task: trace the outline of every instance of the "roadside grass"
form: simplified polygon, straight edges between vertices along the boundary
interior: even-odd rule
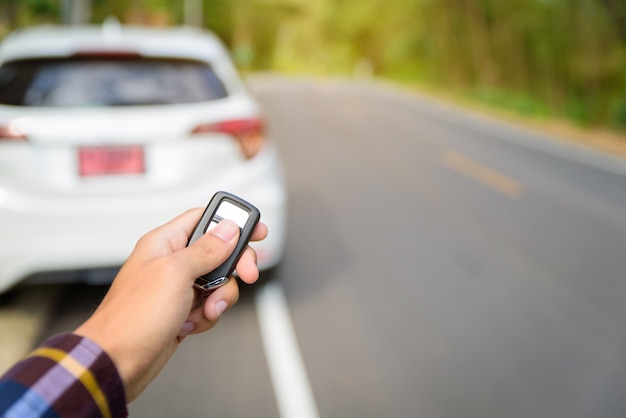
[[[509,92],[500,90],[479,88],[471,89],[457,89],[437,87],[430,85],[403,80],[398,83],[435,99],[446,101],[469,110],[493,116],[505,120],[548,134],[548,135],[606,152],[626,157],[626,126],[617,127],[594,125],[590,122],[588,104],[577,102],[566,103],[561,111],[557,112],[546,103],[541,101],[526,93]]]

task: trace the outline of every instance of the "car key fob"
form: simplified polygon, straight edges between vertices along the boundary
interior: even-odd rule
[[[239,226],[240,232],[239,239],[234,250],[227,260],[217,268],[207,274],[196,279],[194,286],[202,295],[227,283],[233,272],[238,261],[248,244],[254,229],[260,219],[260,213],[258,209],[248,202],[236,196],[221,190],[213,196],[189,239],[188,246],[198,239],[224,219],[229,219],[233,221]]]

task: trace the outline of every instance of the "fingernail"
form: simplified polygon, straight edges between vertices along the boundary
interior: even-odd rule
[[[234,222],[230,221],[221,221],[217,226],[209,232],[214,235],[226,242],[230,242],[238,232],[238,227]]]
[[[183,324],[178,334],[179,337],[183,337],[188,335],[195,330],[195,326],[196,325],[191,322],[188,321]]]
[[[228,306],[227,302],[223,301],[218,301],[215,305],[215,309],[218,317],[222,317],[220,316],[227,310]]]

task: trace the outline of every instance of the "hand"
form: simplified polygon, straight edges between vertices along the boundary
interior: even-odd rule
[[[232,253],[239,235],[239,229],[234,222],[225,220],[190,246],[186,247],[190,235],[202,213],[202,209],[193,209],[143,236],[118,274],[103,301],[91,317],[74,332],[98,343],[113,360],[124,383],[128,403],[136,398],[157,375],[187,335],[205,331],[213,327],[223,313],[237,302],[239,295],[237,280],[232,279],[225,285],[215,290],[200,307],[191,311],[196,296],[192,286],[196,278],[216,268]],[[259,274],[256,264],[256,252],[249,246],[242,255],[236,267],[237,274],[243,282],[251,284],[258,279]],[[251,239],[255,241],[265,239],[268,227],[259,222]]]

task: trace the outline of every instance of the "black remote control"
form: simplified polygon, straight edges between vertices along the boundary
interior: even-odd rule
[[[260,219],[260,212],[254,205],[230,193],[220,191],[213,196],[192,234],[187,245],[191,244],[216,225],[223,219],[233,220],[240,227],[240,234],[238,242],[233,252],[223,264],[209,273],[196,279],[194,287],[205,293],[223,285],[229,280],[241,255],[246,248],[253,232]]]

